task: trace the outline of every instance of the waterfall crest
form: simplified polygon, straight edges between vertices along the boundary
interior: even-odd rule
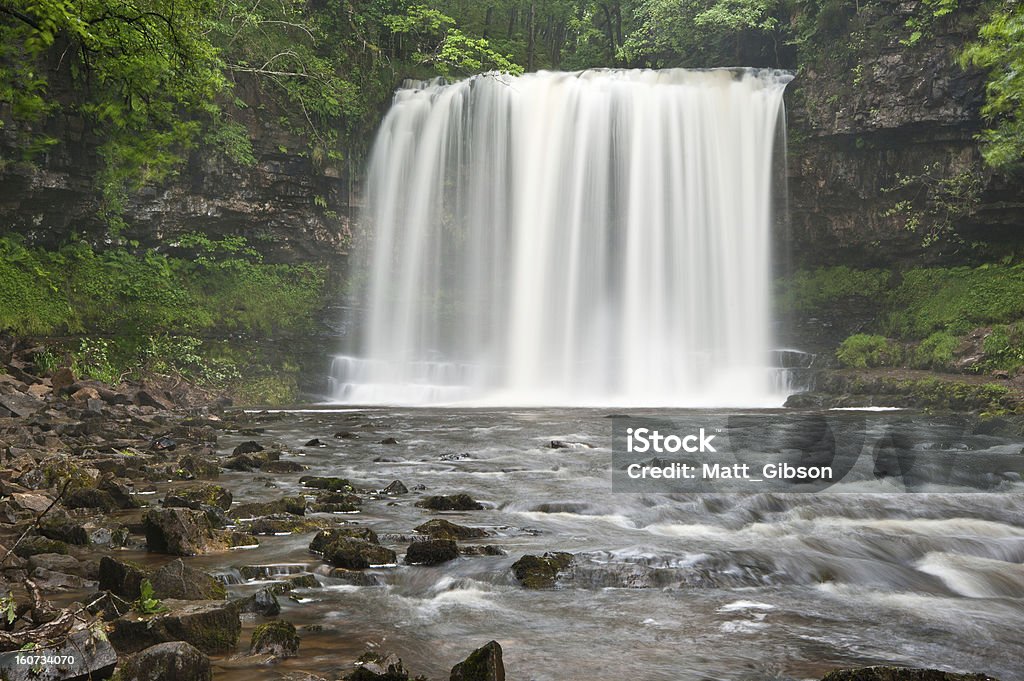
[[[332,392],[337,401],[364,404],[438,404],[460,402],[503,405],[779,406],[786,396],[771,365],[771,252],[773,163],[788,73],[763,70],[597,70],[572,73],[543,72],[514,77],[490,73],[453,84],[419,84],[399,90],[375,140],[369,166],[363,224],[372,234],[365,253],[365,285],[358,294],[358,348],[332,362]]]

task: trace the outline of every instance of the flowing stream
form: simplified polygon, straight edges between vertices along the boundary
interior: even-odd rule
[[[234,583],[234,593],[247,593],[266,582],[240,582],[236,566],[265,564],[267,576],[306,571],[320,571],[321,588],[296,590],[299,603],[282,598],[283,616],[297,625],[303,638],[301,657],[270,667],[242,659],[216,661],[226,679],[271,679],[288,670],[311,669],[328,676],[345,672],[368,646],[395,651],[412,671],[440,680],[473,649],[493,638],[503,645],[510,679],[635,679],[668,681],[818,679],[831,668],[885,662],[991,674],[1005,681],[1024,680],[1024,566],[1024,504],[1019,441],[966,433],[962,423],[904,413],[922,452],[959,452],[965,473],[990,491],[964,495],[962,486],[938,487],[928,494],[887,494],[884,482],[863,482],[816,494],[624,494],[611,492],[611,426],[606,411],[380,409],[310,411],[274,415],[261,438],[278,440],[302,456],[310,474],[345,476],[361,487],[380,489],[396,479],[425,490],[365,502],[359,514],[334,517],[372,527],[399,556],[399,566],[372,570],[377,586],[351,586],[324,575],[325,566],[306,550],[312,535],[264,537],[260,549],[192,559]],[[493,544],[508,555],[463,557],[437,567],[405,566],[401,561],[414,527],[435,516],[491,531],[491,537],[461,544]],[[577,555],[576,565],[554,590],[530,591],[517,584],[509,568],[521,555],[565,550]],[[299,474],[268,477],[235,472],[226,477],[240,503],[300,492]],[[487,505],[484,511],[436,514],[413,506],[422,495],[467,492]],[[870,441],[890,415],[834,413],[836,418],[862,420]],[[697,424],[724,412],[673,412],[674,417]],[[220,444],[225,451],[251,436],[226,435]],[[566,449],[550,449],[551,439],[580,444]],[[320,437],[326,448],[302,448],[310,437]],[[332,439],[337,430],[353,431],[359,439]],[[386,437],[396,437],[398,444],[377,444]]]
[[[784,152],[783,89],[793,76],[774,70],[675,71],[597,70],[572,73],[541,72],[515,77],[487,74],[453,84],[413,83],[398,92],[375,140],[368,172],[364,225],[373,235],[363,264],[358,347],[335,359],[331,373],[335,400],[354,404],[419,404],[707,406],[780,406],[788,393],[787,372],[772,368],[771,249],[773,183],[785,180],[777,155]]]

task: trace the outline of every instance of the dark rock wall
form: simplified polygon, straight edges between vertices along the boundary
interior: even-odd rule
[[[982,1],[961,0],[962,13],[935,22],[931,32],[911,47],[900,43],[911,33],[904,25],[909,16],[927,11],[917,2],[881,0],[866,7],[831,37],[804,49],[803,62],[787,94],[789,133],[790,245],[796,266],[843,264],[863,266],[916,264],[987,257],[1011,251],[1024,235],[1024,185],[984,169],[975,136],[984,125],[978,112],[984,100],[984,73],[959,67],[957,56],[987,16]],[[968,254],[965,249],[939,245],[923,250],[922,236],[906,230],[902,216],[889,214],[896,201],[920,195],[920,186],[897,192],[884,191],[897,185],[899,175],[916,176],[937,165],[933,177],[949,176],[966,171],[979,172],[985,182],[980,204],[973,213],[957,221],[957,229],[967,240],[985,243]]]

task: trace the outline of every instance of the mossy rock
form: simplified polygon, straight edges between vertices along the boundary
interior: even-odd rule
[[[342,537],[337,537],[324,546],[322,553],[324,560],[333,566],[350,569],[364,569],[375,566],[392,565],[398,561],[395,552],[380,545],[361,540]]]
[[[44,553],[55,553],[67,555],[69,552],[69,547],[67,543],[63,541],[51,539],[47,537],[37,536],[32,537],[27,537],[18,544],[14,549],[14,554],[22,558],[27,558],[32,555]]]
[[[175,679],[194,681],[213,681],[212,668],[208,656],[194,646],[182,641],[176,641],[154,645],[126,659],[121,666],[119,678],[123,681],[165,681]]]
[[[354,487],[349,480],[341,478],[333,477],[304,476],[299,479],[300,484],[313,489],[320,489],[341,492],[350,492],[354,491]]]
[[[465,493],[461,493],[453,495],[442,495],[430,496],[415,503],[417,507],[438,511],[457,511],[482,510],[484,506]]]
[[[322,530],[317,534],[310,543],[309,550],[313,552],[322,554],[326,546],[336,539],[342,537],[357,539],[375,544],[380,544],[379,539],[377,534],[371,529],[367,527],[357,526],[349,526]]]
[[[250,654],[270,654],[277,658],[297,657],[300,644],[300,639],[294,626],[290,622],[283,620],[276,620],[257,626],[252,635],[250,649]]]
[[[164,498],[164,507],[182,507],[199,510],[204,506],[210,506],[217,507],[225,511],[230,509],[233,499],[232,493],[227,488],[213,483],[170,490]]]
[[[156,598],[166,599],[168,598],[184,600],[217,600],[226,598],[226,589],[220,582],[208,574],[185,564],[181,559],[177,559],[152,572],[149,578]]]
[[[362,654],[357,660],[358,666],[354,672],[345,677],[346,681],[407,681],[409,676],[400,658],[393,654],[383,655],[373,651]]]
[[[448,539],[431,539],[433,540],[413,542],[409,547],[405,559],[406,563],[412,565],[424,565],[429,566],[438,565],[458,558],[459,554],[456,541]]]
[[[414,528],[416,532],[440,539],[472,539],[486,537],[489,533],[481,528],[468,527],[455,524],[443,519],[433,519]]]
[[[514,575],[523,587],[534,589],[544,589],[554,587],[559,573],[569,568],[572,564],[574,558],[572,554],[561,552],[551,552],[539,557],[534,555],[525,555],[513,564],[512,569]]]
[[[931,669],[909,668],[889,666],[874,666],[862,668],[833,670],[823,677],[822,681],[999,681],[983,674],[963,674]]]
[[[107,591],[127,601],[133,601],[139,598],[142,581],[147,578],[148,572],[144,567],[130,561],[117,560],[108,556],[104,556],[99,560],[98,588],[102,591]]]
[[[186,641],[207,654],[220,654],[230,652],[237,643],[241,630],[238,606],[230,601],[185,601],[169,599],[162,602],[167,611],[152,615],[143,615],[132,613],[113,621],[109,635],[111,642],[119,652],[136,652],[157,644],[174,641]]]
[[[230,517],[238,519],[247,519],[284,514],[300,516],[305,515],[307,504],[305,497],[301,495],[291,496],[268,502],[249,502],[235,505],[231,510]]]
[[[454,666],[451,671],[450,681],[504,681],[505,677],[501,646],[495,641],[491,641],[469,655],[466,660]]]

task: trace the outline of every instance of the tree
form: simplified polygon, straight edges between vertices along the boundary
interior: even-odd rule
[[[978,40],[970,44],[961,55],[962,63],[989,69],[986,85],[986,101],[981,110],[982,115],[991,126],[980,134],[984,159],[992,167],[1002,170],[1019,169],[1024,163],[1024,7],[1014,2],[1006,2],[1002,11],[995,12],[990,20],[980,28]]]

